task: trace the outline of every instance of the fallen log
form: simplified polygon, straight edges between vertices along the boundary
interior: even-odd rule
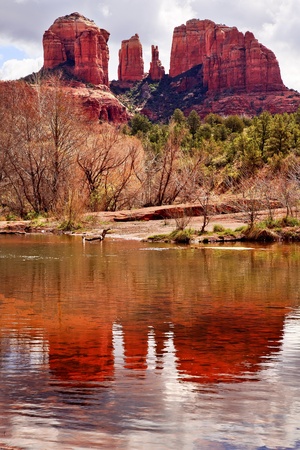
[[[88,241],[88,242],[95,241],[103,241],[106,235],[110,229],[111,228],[105,229],[104,229],[100,235],[92,236],[82,236],[83,242]]]

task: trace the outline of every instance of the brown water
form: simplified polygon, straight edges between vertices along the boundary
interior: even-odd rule
[[[64,449],[298,449],[300,445],[300,245],[210,247],[195,249],[184,247],[156,246],[138,242],[114,241],[109,238],[102,243],[82,243],[80,238],[45,236],[1,236],[0,244],[0,443],[30,450]]]

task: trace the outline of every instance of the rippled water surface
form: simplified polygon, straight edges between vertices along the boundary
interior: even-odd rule
[[[67,449],[279,449],[300,449],[300,245],[210,247],[201,248],[158,246],[137,242],[126,242],[109,238],[102,243],[82,243],[81,238],[45,236],[1,236],[0,244],[0,443],[28,450]]]

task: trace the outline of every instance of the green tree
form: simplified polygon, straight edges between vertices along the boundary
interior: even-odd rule
[[[195,136],[198,141],[200,141],[203,139],[208,140],[211,138],[212,134],[212,127],[208,124],[203,124],[202,126],[201,124],[197,131]]]
[[[152,125],[150,121],[147,117],[139,113],[134,115],[132,119],[130,120],[131,134],[135,135],[139,132],[146,133],[150,130]]]
[[[291,123],[290,118],[288,114],[276,114],[273,119],[270,129],[270,136],[268,140],[267,147],[267,153],[268,157],[272,157],[274,155],[281,155],[283,156],[287,154],[291,146],[291,140],[292,136],[291,131]]]
[[[186,123],[186,119],[183,112],[178,108],[176,108],[172,116],[171,120],[175,122],[176,124],[183,125]]]
[[[228,129],[233,133],[241,133],[243,130],[245,125],[243,121],[239,116],[235,115],[231,115],[224,120],[224,124],[227,129]]]
[[[223,119],[220,115],[212,113],[210,113],[204,118],[204,122],[208,124],[213,127],[216,125],[218,125],[223,124],[224,120]]]
[[[272,117],[270,113],[266,111],[262,113],[259,117],[255,117],[252,122],[253,130],[253,137],[257,140],[261,154],[265,162],[267,160],[266,156],[267,148],[267,144],[270,137],[271,127],[272,121]]]
[[[200,128],[201,122],[200,118],[198,114],[195,110],[192,110],[188,116],[187,121],[188,126],[191,134],[194,138],[196,134],[199,128]]]

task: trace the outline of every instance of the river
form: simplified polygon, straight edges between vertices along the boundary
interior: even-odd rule
[[[28,450],[78,449],[205,449],[300,449],[300,244],[292,244],[180,247],[164,244],[153,244],[108,238],[103,242],[83,243],[80,237],[42,235],[17,235],[0,237],[0,443]]]

